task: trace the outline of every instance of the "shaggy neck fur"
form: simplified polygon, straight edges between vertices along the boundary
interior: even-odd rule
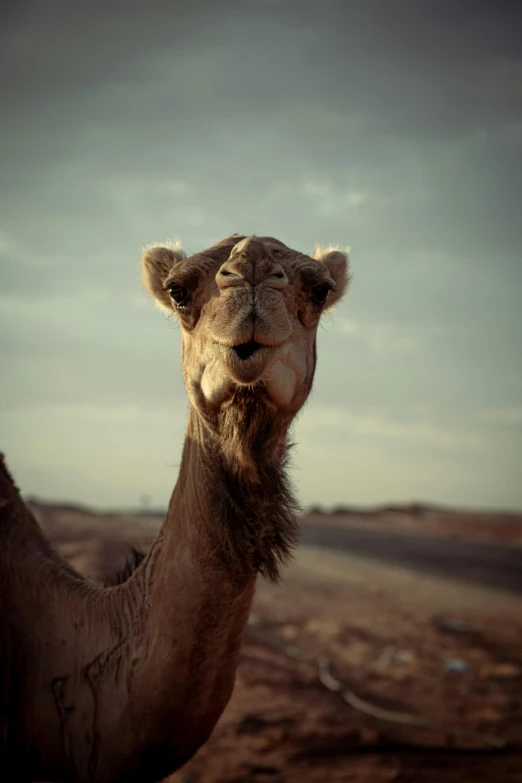
[[[287,432],[291,420],[275,416],[273,405],[259,388],[238,387],[211,424],[193,408],[190,413],[183,462],[196,463],[196,470],[188,472],[184,477],[188,482],[193,477],[211,489],[209,500],[211,508],[212,526],[209,532],[213,547],[234,577],[259,573],[273,581],[277,581],[281,565],[287,562],[298,539],[296,516],[298,506],[291,489],[286,469],[288,458]]]

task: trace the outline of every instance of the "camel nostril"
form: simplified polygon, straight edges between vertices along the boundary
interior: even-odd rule
[[[249,358],[260,348],[261,348],[261,344],[254,340],[250,340],[249,342],[233,346],[233,349],[240,360],[245,360]]]
[[[216,275],[216,281],[219,288],[224,289],[234,286],[250,286],[255,287],[262,284],[265,288],[282,289],[288,285],[288,279],[282,266],[272,261],[269,257],[255,258],[250,258],[242,254],[236,258],[230,257],[219,269]]]
[[[228,288],[232,286],[243,285],[248,282],[245,277],[240,268],[234,268],[235,264],[232,268],[227,268],[224,266],[220,268],[216,276],[216,282],[220,288]]]

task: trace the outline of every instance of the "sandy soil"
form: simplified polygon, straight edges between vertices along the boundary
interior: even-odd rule
[[[182,771],[168,779],[172,783],[234,783],[257,781],[320,783],[327,781],[423,783],[487,781],[493,783],[514,783],[522,780],[522,599],[514,593],[436,576],[329,549],[304,546],[285,576],[284,585],[274,587],[260,581],[241,659],[234,694],[211,739]],[[94,515],[74,509],[37,506],[37,515],[60,551],[82,572],[97,579],[123,565],[129,545],[137,541],[147,548],[160,520],[136,515]],[[388,720],[366,713],[385,710],[428,719],[443,726],[429,729]],[[497,522],[480,519],[479,540],[493,540]],[[494,738],[508,743],[507,751],[493,749]],[[461,730],[479,732],[485,739],[459,735]],[[469,522],[466,535],[473,540],[473,526]],[[508,540],[517,545],[515,534]]]

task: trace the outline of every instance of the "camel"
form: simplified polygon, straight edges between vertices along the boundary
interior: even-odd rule
[[[144,284],[161,308],[179,319],[182,339],[182,368],[190,405],[179,474],[162,527],[149,552],[122,583],[108,587],[86,580],[55,552],[22,499],[3,462],[0,468],[0,768],[16,770],[16,781],[63,781],[74,783],[144,783],[160,780],[185,764],[210,735],[231,696],[240,652],[258,574],[276,582],[297,543],[296,503],[287,476],[289,427],[311,391],[316,362],[316,334],[321,315],[338,302],[348,286],[348,254],[334,248],[316,248],[313,257],[291,249],[272,237],[232,235],[189,257],[177,243],[145,249],[142,262]]]

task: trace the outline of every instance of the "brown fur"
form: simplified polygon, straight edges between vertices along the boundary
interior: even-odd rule
[[[0,469],[0,768],[15,767],[18,781],[57,780],[73,783],[153,783],[183,765],[207,739],[231,696],[243,635],[253,598],[257,573],[275,581],[297,542],[296,505],[287,476],[288,434],[291,422],[311,392],[316,360],[316,332],[321,314],[338,300],[347,284],[346,255],[335,250],[321,251],[319,260],[303,255],[273,238],[231,236],[204,252],[188,258],[179,245],[147,249],[143,258],[144,284],[162,307],[179,315],[183,339],[182,364],[191,405],[179,476],[162,529],[145,557],[135,552],[114,586],[100,587],[81,577],[54,551],[21,498],[1,458]],[[189,304],[178,311],[168,291],[173,284],[187,286]],[[315,286],[327,286],[327,300],[317,303],[312,295]],[[244,358],[234,348],[254,346]]]
[[[281,431],[275,426],[271,402],[266,399],[262,389],[239,387],[220,414],[218,427],[222,449],[218,457],[221,476],[214,486],[213,505],[218,512],[217,517],[221,522],[220,534],[224,544],[225,554],[234,571],[258,572],[276,582],[282,565],[287,562],[299,538],[295,519],[298,506],[287,477],[288,445],[285,438],[281,444]]]

